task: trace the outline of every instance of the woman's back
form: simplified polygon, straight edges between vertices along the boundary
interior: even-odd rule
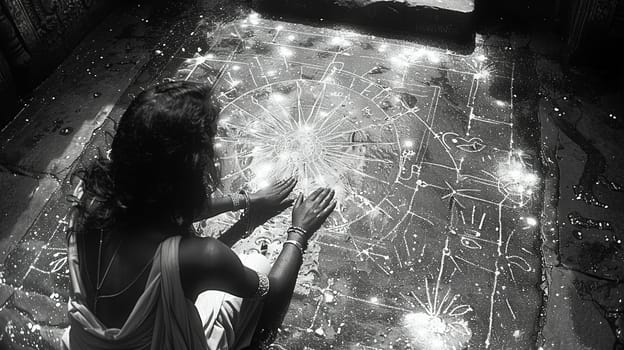
[[[85,294],[81,286],[85,285],[79,276],[74,281],[76,296],[70,301],[69,310],[71,325],[67,338],[63,342],[71,349],[111,350],[125,349],[205,349],[207,346],[201,319],[193,303],[186,297],[181,285],[178,262],[180,235],[170,237],[159,244],[148,274],[147,284],[134,305],[123,305],[115,303],[97,317],[81,296]],[[75,245],[70,237],[70,274],[81,276],[79,257],[73,254]],[[107,325],[101,317],[111,314],[125,312],[129,310],[133,311],[127,319],[119,320],[112,319],[108,321],[111,325]],[[112,324],[116,321],[122,327],[116,327]]]
[[[81,272],[86,291],[86,299],[92,311],[104,325],[110,328],[121,328],[124,324],[140,297],[144,292],[154,257],[159,245],[168,235],[144,229],[136,229],[131,232],[125,232],[130,229],[120,229],[101,234],[102,240],[100,245],[100,235],[86,235],[84,245],[80,241],[81,267]]]

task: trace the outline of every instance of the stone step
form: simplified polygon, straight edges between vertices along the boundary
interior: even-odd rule
[[[256,10],[285,16],[292,15],[305,17],[320,20],[326,20],[366,26],[376,28],[389,28],[427,37],[458,41],[462,43],[473,39],[475,30],[475,7],[474,0],[329,0],[254,0],[253,5]]]

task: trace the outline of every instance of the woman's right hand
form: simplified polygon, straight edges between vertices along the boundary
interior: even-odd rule
[[[319,188],[311,193],[305,200],[303,194],[300,193],[294,204],[292,214],[292,225],[303,229],[307,232],[308,238],[319,228],[335,208],[336,204],[334,197],[335,191],[328,188]]]

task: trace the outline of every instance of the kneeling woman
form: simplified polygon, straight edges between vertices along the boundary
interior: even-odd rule
[[[71,326],[63,341],[69,349],[241,349],[250,347],[257,335],[276,330],[288,308],[307,241],[335,208],[332,189],[320,188],[305,197],[300,194],[294,201],[292,220],[283,249],[273,266],[256,257],[242,259],[229,248],[244,234],[251,224],[259,224],[293,204],[293,200],[287,198],[297,183],[293,178],[281,180],[258,192],[237,194],[211,200],[211,192],[218,184],[213,147],[218,112],[210,101],[210,88],[187,82],[169,82],[149,89],[138,95],[121,118],[113,142],[109,160],[101,157],[77,174],[81,181],[82,194],[77,196],[68,235],[70,272],[73,290],[69,308]],[[192,229],[192,222],[227,211],[245,208],[249,214],[217,239],[196,237]]]

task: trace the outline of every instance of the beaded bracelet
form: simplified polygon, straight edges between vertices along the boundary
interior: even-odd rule
[[[302,256],[304,255],[305,251],[303,245],[299,242],[295,240],[288,240],[284,241],[283,245],[290,244],[291,244],[298,248]]]

